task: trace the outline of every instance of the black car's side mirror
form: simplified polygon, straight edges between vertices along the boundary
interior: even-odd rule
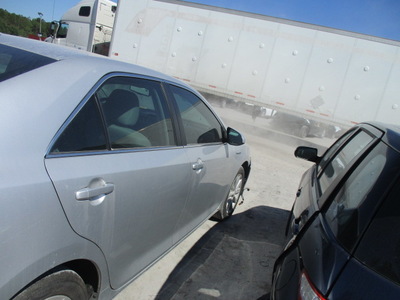
[[[297,148],[294,153],[295,157],[305,159],[305,160],[317,163],[320,161],[320,157],[318,155],[318,151],[316,148],[301,146]]]
[[[245,139],[244,138],[239,132],[232,128],[228,127],[227,130],[227,143],[231,145],[237,146],[242,145],[245,143]]]

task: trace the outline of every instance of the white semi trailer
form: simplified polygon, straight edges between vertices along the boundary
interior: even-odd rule
[[[119,0],[117,4],[108,0],[83,0],[64,14],[61,21],[56,23],[55,33],[50,42],[108,55],[112,58],[141,65],[155,69],[186,81],[202,92],[245,103],[291,113],[308,120],[314,120],[346,127],[359,122],[373,120],[400,124],[400,42],[318,26],[238,11],[174,0]],[[308,129],[299,127],[300,135],[305,136]],[[111,52],[107,50],[111,40]]]
[[[65,12],[60,21],[56,21],[52,22],[52,36],[46,39],[45,41],[101,54],[108,55],[109,46],[111,39],[117,3],[107,0],[84,0]]]
[[[258,105],[294,113],[306,118],[347,126],[364,121],[373,120],[400,124],[400,43],[395,41],[254,14],[173,0],[119,0],[109,57],[149,67],[179,78],[203,92]]]

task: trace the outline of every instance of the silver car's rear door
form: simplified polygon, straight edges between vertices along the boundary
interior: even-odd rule
[[[182,149],[142,152],[120,153],[100,155],[54,158],[46,160],[46,166],[60,198],[66,214],[71,225],[78,234],[95,242],[102,250],[105,255],[109,265],[111,282],[114,288],[120,287],[132,276],[142,270],[145,266],[172,246],[173,231],[188,193],[189,181],[188,166]]]
[[[128,77],[113,77],[106,80],[88,100],[77,109],[55,138],[45,162],[46,166],[70,223],[74,230],[80,235],[96,243],[102,250],[108,262],[112,288],[119,288],[171,247],[176,224],[190,191],[191,170],[184,148],[176,145],[173,127],[159,82]]]

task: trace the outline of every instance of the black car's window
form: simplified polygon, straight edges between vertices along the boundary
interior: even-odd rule
[[[113,77],[106,81],[99,89],[96,94],[101,104],[112,149],[114,148],[154,147],[175,145],[175,138],[169,113],[163,93],[159,82],[143,79],[127,77]]]
[[[19,49],[4,45],[0,45],[0,82],[43,66],[51,63],[57,61],[48,57],[40,55],[34,53]]]
[[[400,182],[398,181],[394,188],[384,203],[368,228],[355,253],[355,257],[361,261],[366,265],[382,275],[399,284],[400,284],[400,203],[399,199],[400,191]]]
[[[380,145],[375,147],[363,160],[343,184],[324,214],[327,222],[337,239],[347,250],[351,251],[360,236],[368,223],[371,215],[388,182],[383,171],[387,164],[386,151],[386,146]],[[366,199],[371,199],[369,203]]]
[[[319,177],[319,187],[322,195],[326,190],[337,177],[343,173],[346,168],[360,152],[364,150],[373,140],[373,137],[363,131],[361,131],[356,135],[336,154],[334,158],[327,163],[325,167],[322,171]]]
[[[103,126],[99,111],[96,102],[95,97],[92,97],[77,114],[74,118],[64,130],[54,144],[50,151],[51,154],[70,152],[104,150],[106,149],[106,139],[104,133]]]
[[[198,144],[222,142],[222,129],[221,125],[214,115],[201,99],[189,91],[175,86],[170,87],[179,110],[183,125],[187,144]]]
[[[354,130],[350,131],[349,131],[341,136],[326,152],[322,157],[320,162],[318,165],[318,173],[322,171],[326,166],[326,165],[339,148],[343,145],[350,135],[354,134]]]

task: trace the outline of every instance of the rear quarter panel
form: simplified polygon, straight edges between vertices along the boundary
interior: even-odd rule
[[[0,149],[0,258],[0,299],[8,299],[33,280],[50,269],[69,260],[80,259],[88,259],[96,262],[98,269],[104,272],[102,276],[102,286],[106,286],[108,281],[106,263],[99,249],[94,245],[79,237],[70,227],[44,166],[44,158],[49,144],[54,135],[73,109],[87,92],[87,88],[97,80],[90,71],[79,68],[77,64],[60,63],[65,67],[64,77],[52,76],[58,73],[57,62],[0,83],[0,106],[0,135],[2,142]],[[43,78],[46,78],[47,89],[41,89]]]
[[[86,259],[96,262],[97,268],[102,271],[103,286],[107,286],[107,267],[101,252],[95,245],[81,238],[72,230],[67,221],[53,188],[44,172],[31,172],[32,180],[23,184],[15,184],[14,176],[10,177],[14,182],[3,181],[0,187],[1,198],[0,203],[0,267],[2,276],[0,276],[0,299],[9,299],[33,280],[49,270],[66,262],[77,259]]]

